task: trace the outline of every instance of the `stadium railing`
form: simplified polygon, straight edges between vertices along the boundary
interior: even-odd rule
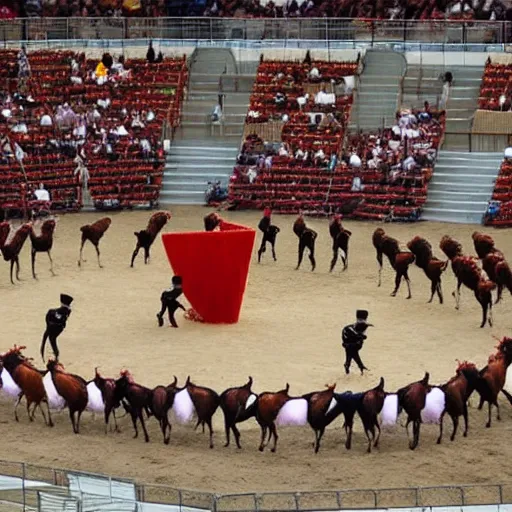
[[[469,512],[470,507],[480,505],[506,505],[512,503],[512,484],[452,485],[404,488],[364,489],[351,489],[336,491],[237,493],[229,494],[216,494],[208,492],[178,489],[163,485],[139,484],[127,479],[112,478],[104,475],[66,470],[10,461],[0,461],[0,475],[9,477],[6,485],[0,485],[0,510],[24,510],[52,510],[52,512],[66,510],[79,510],[80,495],[76,488],[76,479],[82,479],[88,482],[87,495],[87,501],[100,501],[114,503],[120,499],[129,509],[128,502],[135,503],[134,510],[189,512],[199,510],[217,512],[268,512],[273,511],[296,512],[393,509],[401,508],[414,509],[436,507],[469,507],[462,512]],[[502,508],[511,511],[509,505]],[[93,490],[96,485],[99,491]]]
[[[0,21],[0,40],[4,41],[81,40],[163,39],[199,41],[273,41],[277,42],[322,41],[332,42],[349,41],[359,41],[372,46],[382,42],[440,44],[444,45],[505,44],[511,42],[512,22],[500,21],[456,20],[389,20],[330,18],[258,19],[202,18],[21,18]]]

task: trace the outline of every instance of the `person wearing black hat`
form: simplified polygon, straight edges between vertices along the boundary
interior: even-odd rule
[[[49,338],[53,352],[57,361],[59,357],[59,351],[57,341],[58,336],[62,333],[66,326],[67,321],[71,313],[71,308],[70,306],[73,301],[72,297],[65,294],[60,295],[61,306],[58,308],[49,310],[46,315],[46,329],[43,336],[41,347],[41,355],[44,362],[44,353],[46,342]]]
[[[169,321],[172,327],[176,328],[178,327],[174,315],[176,310],[179,309],[186,310],[185,307],[176,299],[183,293],[182,286],[182,278],[179,276],[173,276],[172,281],[172,288],[163,292],[161,296],[161,309],[157,316],[159,328],[164,325],[163,316],[166,310],[168,311]]]
[[[346,374],[350,374],[350,368],[352,360],[358,365],[362,375],[365,370],[369,370],[365,366],[360,357],[359,353],[367,336],[365,334],[366,329],[373,324],[367,323],[368,311],[362,310],[357,310],[356,315],[356,323],[345,326],[342,331],[342,344],[345,350],[346,356],[346,360],[344,365]]]

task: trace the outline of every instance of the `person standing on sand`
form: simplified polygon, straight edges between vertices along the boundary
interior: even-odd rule
[[[352,360],[354,360],[363,375],[364,370],[369,370],[365,366],[360,357],[359,352],[362,348],[364,340],[368,337],[364,333],[369,326],[374,326],[371,324],[367,323],[368,311],[364,310],[357,310],[356,315],[356,323],[345,326],[342,331],[342,344],[345,350],[346,360],[344,365],[346,374],[350,374],[350,368]]]
[[[62,333],[66,326],[67,320],[71,313],[71,308],[70,306],[73,301],[72,297],[65,294],[60,295],[61,306],[58,308],[49,310],[46,315],[46,329],[43,336],[41,347],[41,355],[44,362],[44,352],[47,339],[49,338],[51,346],[57,361],[59,357],[59,351],[57,341],[58,336]]]
[[[157,316],[159,328],[164,325],[163,316],[166,310],[168,311],[169,321],[172,327],[179,328],[174,316],[177,309],[181,309],[186,312],[185,307],[176,299],[183,294],[182,285],[182,278],[179,276],[173,276],[172,281],[172,288],[164,291],[161,296],[161,309]]]

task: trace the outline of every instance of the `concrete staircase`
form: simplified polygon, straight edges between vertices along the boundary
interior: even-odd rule
[[[197,49],[191,58],[188,94],[183,110],[181,125],[176,131],[170,152],[167,156],[160,202],[164,204],[203,204],[208,181],[220,180],[226,186],[234,166],[239,149],[252,86],[252,82],[245,75],[237,92],[224,89],[224,105],[222,121],[218,123],[211,123],[211,114],[218,101],[219,87],[222,75],[238,75],[238,66],[230,50],[214,49]],[[256,64],[244,68],[256,70]]]
[[[438,159],[428,190],[428,198],[423,210],[422,219],[428,220],[459,223],[480,224],[493,190],[495,180],[498,174],[502,158],[502,153],[475,153],[441,150]]]
[[[366,53],[364,61],[365,67],[360,77],[358,90],[352,110],[348,129],[353,132],[358,130],[373,131],[394,124],[400,89],[400,81],[406,70],[406,61],[401,54],[392,51],[370,50]]]

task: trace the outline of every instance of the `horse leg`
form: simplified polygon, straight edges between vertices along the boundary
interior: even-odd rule
[[[261,431],[261,439],[259,449],[260,452],[264,452],[263,451],[265,447],[265,439],[267,428],[266,426],[260,425]]]
[[[27,414],[29,418],[29,421],[32,422],[34,421],[34,419],[30,411],[30,407],[32,403],[27,400]]]
[[[333,255],[330,266],[330,270],[328,271],[332,272],[336,264],[338,257],[338,250],[337,248],[333,248]]]
[[[138,242],[132,254],[131,262],[130,266],[133,267],[134,265],[135,258],[136,258],[138,254],[141,247]]]
[[[299,269],[302,262],[303,258],[304,251],[306,247],[304,243],[303,242],[302,237],[299,241],[298,252],[298,262],[296,268],[297,271]]]
[[[482,322],[480,326],[480,328],[484,328],[487,321],[487,313],[488,307],[487,303],[483,303],[482,301],[481,305],[482,309]]]
[[[456,290],[451,294],[454,296],[456,304],[455,309],[458,310],[459,310],[460,306],[460,291],[462,284],[463,283],[459,280],[458,279]]]
[[[397,270],[396,272],[395,281],[395,288],[393,292],[391,294],[392,297],[395,297],[400,287],[402,276],[402,272],[401,272]]]
[[[100,260],[100,255],[99,244],[96,244],[95,247],[97,255],[98,264],[99,268],[103,268],[103,267]]]
[[[77,413],[76,428],[76,434],[79,434],[80,422],[81,417],[82,413],[82,411],[78,411]]]
[[[500,413],[500,409],[499,404],[496,397],[494,404],[497,410],[497,420],[500,421],[501,421]]]
[[[15,258],[16,272],[16,278],[19,282],[20,280],[19,274],[20,272],[19,257],[18,254]]]
[[[19,419],[17,413],[17,409],[20,404],[23,397],[24,397],[24,393],[22,392],[21,392],[15,405],[14,412],[15,419],[18,423],[19,421]]]
[[[79,255],[78,266],[80,267],[81,265],[81,261],[86,262],[85,258],[84,260],[83,257],[83,250],[85,242],[85,240],[82,240],[80,248]]]
[[[443,435],[443,422],[446,411],[444,410],[441,415],[439,423],[439,436],[437,440],[437,444],[441,444]]]
[[[150,259],[150,247],[144,247],[144,263],[147,265]]]
[[[453,442],[455,438],[458,429],[459,421],[459,417],[457,416],[452,416],[453,427],[453,431],[451,436],[450,439]]]
[[[375,437],[375,434],[374,427],[372,426],[368,428],[365,428],[365,433],[367,437],[368,442],[367,453],[371,453],[372,442]],[[372,431],[373,429],[373,433]]]
[[[383,256],[382,252],[378,251],[377,252],[377,259],[379,267],[378,272],[378,287],[382,286],[381,285],[381,276],[383,265]]]
[[[342,254],[343,265],[344,263],[343,270],[344,272],[348,267],[348,259],[349,251],[348,244],[347,242],[347,246],[345,250],[344,249],[345,256],[344,258]]]
[[[78,432],[76,427],[75,418],[75,414],[74,416],[75,411],[74,410],[70,408],[69,411],[70,418],[72,423],[73,431],[76,435]]]
[[[209,437],[210,445],[209,443],[210,449],[213,449],[214,446],[213,441],[213,430],[212,426],[211,417],[206,420],[206,421],[209,431]]]
[[[133,438],[137,438],[138,436],[138,430],[137,421],[138,413],[133,409],[131,409],[130,413],[133,425],[135,432],[135,436],[134,434]]]
[[[238,449],[241,449],[240,438],[240,433],[238,429],[234,423],[232,427],[231,426],[234,435],[236,444]]]
[[[489,400],[488,405],[488,421],[486,425],[486,428],[490,428],[491,426],[491,414],[492,404]]]
[[[54,425],[51,415],[51,413],[48,400],[43,401],[45,402],[47,409],[48,415],[48,419],[49,421],[47,425],[50,427],[53,427]]]
[[[377,418],[374,419],[374,424],[376,428],[378,433],[373,446],[378,449],[380,440],[381,433],[381,429],[379,424]]]
[[[10,276],[11,284],[15,284],[13,280],[13,273],[14,263],[14,259],[11,260],[10,271]]]
[[[50,274],[51,272],[52,276],[55,276],[55,273],[53,269],[53,260],[51,256],[51,252],[49,249],[47,252],[50,262]]]
[[[225,443],[224,447],[229,447],[230,443],[230,435],[231,427],[228,422],[227,418],[225,416],[224,422],[226,439],[226,443]],[[236,435],[235,433],[235,437],[236,439]]]
[[[353,428],[353,421],[349,421],[348,425],[346,422],[345,426],[346,436],[346,441],[345,446],[347,450],[351,449],[352,436]]]
[[[431,282],[431,296],[428,302],[426,303],[432,303],[433,299],[437,289],[437,284],[433,279]]]
[[[413,423],[413,439],[409,446],[410,449],[413,450],[417,447],[419,442],[420,426],[420,420],[414,420]]]
[[[468,412],[467,403],[464,403],[463,408],[463,415],[465,426],[465,427],[463,435],[465,437],[467,437],[468,431]]]
[[[315,453],[318,453],[320,446],[320,442],[323,436],[325,431],[325,427],[321,427],[318,431],[315,432],[316,436],[315,451]]]
[[[276,427],[274,422],[270,425],[270,429],[272,436],[273,434],[274,442],[272,449],[271,447],[271,452],[274,453],[276,452],[276,448],[278,437],[279,437],[277,433]]]
[[[489,308],[488,319],[489,326],[491,327],[493,326],[493,322],[492,301],[492,296],[489,292],[489,300],[488,304]]]
[[[139,419],[144,433],[145,441],[147,444],[149,442],[149,438],[145,423],[143,415],[143,412],[140,408],[139,410],[138,417]]]
[[[36,255],[37,253],[34,248],[32,248],[31,253],[31,258],[32,274],[34,279],[37,279],[37,277],[35,273],[35,265]]]
[[[440,304],[443,304],[443,295],[442,291],[441,280],[439,280],[437,286],[437,292],[439,299]]]
[[[408,297],[407,295],[406,299],[411,299],[412,297],[411,292],[411,288],[410,279],[408,275],[408,271],[406,270],[404,274],[404,277],[407,285],[408,291]]]

